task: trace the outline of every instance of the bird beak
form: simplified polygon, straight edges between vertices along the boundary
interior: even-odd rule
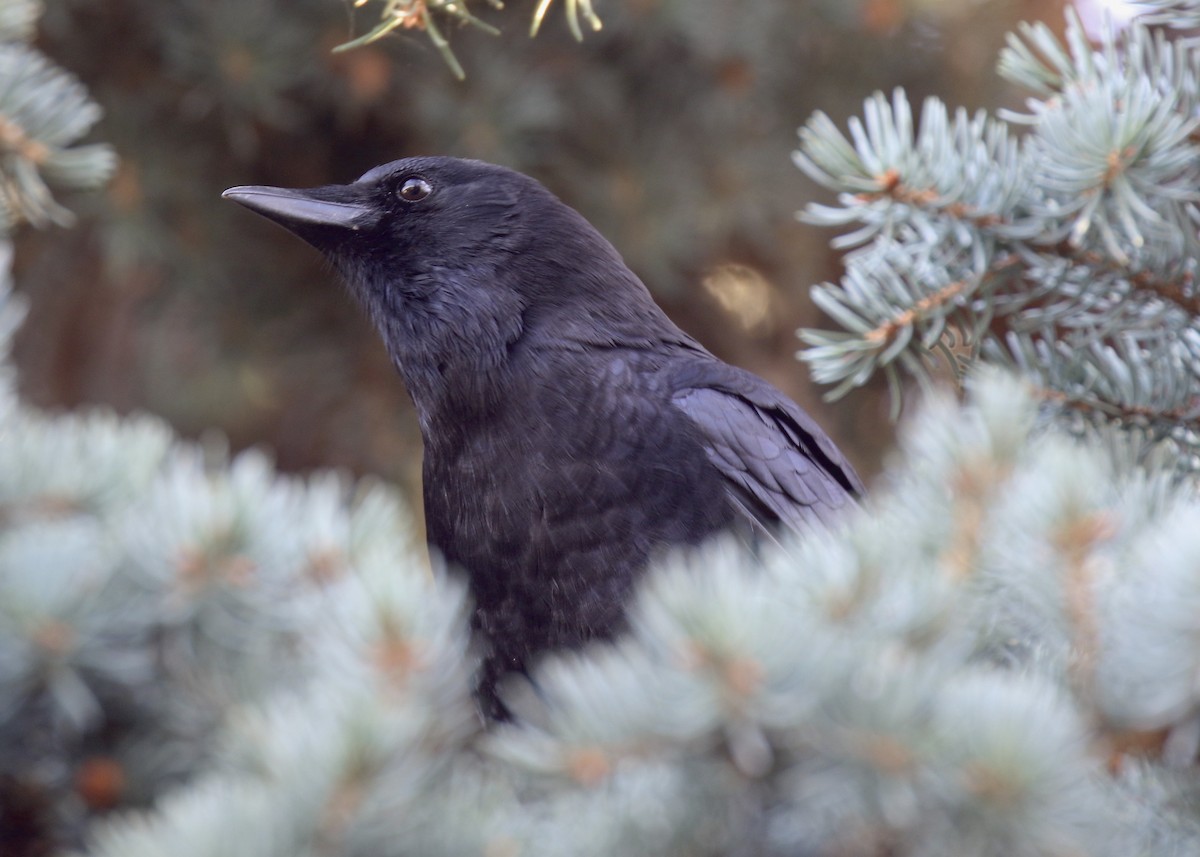
[[[378,216],[375,209],[364,202],[347,199],[350,186],[332,186],[308,189],[294,189],[263,186],[237,186],[224,191],[221,197],[233,200],[294,232],[301,233],[308,231],[306,227],[336,227],[354,231],[373,225]]]

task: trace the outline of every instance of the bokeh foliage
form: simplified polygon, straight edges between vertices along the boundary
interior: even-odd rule
[[[1200,147],[1196,146],[1199,76],[1195,42],[1172,32],[1200,27],[1200,7],[1160,2],[1154,14],[1091,46],[1083,22],[1073,14],[1062,41],[1045,25],[1023,25],[1000,58],[1000,72],[1032,93],[1023,111],[950,113],[943,101],[931,97],[916,114],[902,90],[868,100],[862,120],[851,119],[848,137],[820,112],[803,129],[796,163],[812,177],[839,192],[837,205],[809,205],[805,216],[812,222],[851,228],[835,242],[850,249],[842,282],[817,287],[812,295],[842,330],[803,330],[804,358],[836,397],[881,372],[897,383],[900,370],[927,382],[935,356],[956,367],[981,360],[1013,367],[1037,381],[1047,401],[1071,412],[1084,424],[1116,423],[1182,447],[1184,458],[1200,468],[1200,296],[1196,281],[1200,211]]]

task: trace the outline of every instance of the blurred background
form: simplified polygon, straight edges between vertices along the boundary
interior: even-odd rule
[[[885,398],[873,387],[827,407],[795,358],[797,327],[823,324],[808,298],[809,285],[839,276],[830,233],[797,222],[795,211],[825,196],[790,163],[797,128],[818,108],[842,124],[872,91],[903,86],[915,104],[927,93],[972,109],[1020,103],[993,73],[1002,38],[1021,19],[1062,25],[1062,0],[596,0],[604,29],[575,43],[556,0],[536,40],[527,36],[534,3],[516,0],[498,12],[477,1],[478,14],[504,30],[498,38],[470,28],[447,32],[468,77],[457,82],[423,32],[407,30],[364,48],[334,55],[330,49],[377,23],[375,3],[355,11],[348,0],[49,0],[38,46],[81,79],[106,112],[94,137],[114,144],[122,165],[107,190],[66,200],[79,215],[75,229],[21,235],[16,280],[33,305],[16,347],[25,398],[51,410],[93,404],[158,413],[189,437],[217,428],[237,447],[264,445],[286,470],[336,466],[417,486],[420,440],[407,398],[378,340],[317,254],[281,230],[219,197],[234,184],[316,185],[351,180],[373,165],[408,155],[438,153],[496,161],[533,175],[594,223],[618,248],[676,321],[721,357],[767,377],[815,414],[865,474],[873,473],[891,438]]]

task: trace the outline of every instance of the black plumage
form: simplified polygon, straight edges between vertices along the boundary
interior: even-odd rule
[[[549,648],[575,646],[619,629],[629,591],[650,559],[668,546],[693,545],[729,527],[766,534],[832,520],[863,489],[851,466],[816,424],[796,405],[757,376],[719,361],[669,320],[611,245],[579,215],[527,176],[489,164],[445,158],[412,158],[377,167],[352,184],[304,190],[240,186],[224,194],[293,231],[328,256],[374,321],[416,406],[424,443],[424,499],[429,545],[467,573],[476,605],[475,624],[490,646],[480,696],[492,714],[502,711],[494,687],[505,672],[526,668],[533,656]]]

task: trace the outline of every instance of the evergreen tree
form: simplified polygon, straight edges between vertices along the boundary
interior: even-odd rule
[[[96,414],[51,417],[16,400],[9,371],[0,404],[0,779],[6,848],[31,828],[54,848],[82,848],[96,857],[268,855],[857,854],[949,855],[1193,854],[1200,843],[1200,498],[1196,490],[1200,325],[1195,283],[1200,45],[1172,29],[1200,26],[1200,3],[1154,3],[1154,16],[1093,48],[1072,19],[1065,45],[1037,26],[1014,37],[1000,67],[1035,93],[1022,116],[966,116],[929,101],[916,129],[904,95],[872,98],[848,138],[821,116],[804,127],[799,165],[840,192],[838,207],[809,207],[810,220],[853,226],[845,280],[816,291],[842,333],[807,333],[806,361],[839,391],[900,367],[928,380],[934,353],[965,377],[965,399],[935,391],[904,424],[897,455],[864,509],[838,530],[750,557],[728,542],[671,558],[648,579],[631,609],[631,633],[616,643],[546,659],[530,683],[507,688],[517,721],[485,732],[474,710],[463,592],[443,569],[425,570],[401,505],[387,490],[322,474],[303,480],[278,476],[263,456],[180,442],[158,421]],[[19,314],[5,284],[0,322],[6,348]],[[53,145],[66,147],[87,128],[79,118]]]

